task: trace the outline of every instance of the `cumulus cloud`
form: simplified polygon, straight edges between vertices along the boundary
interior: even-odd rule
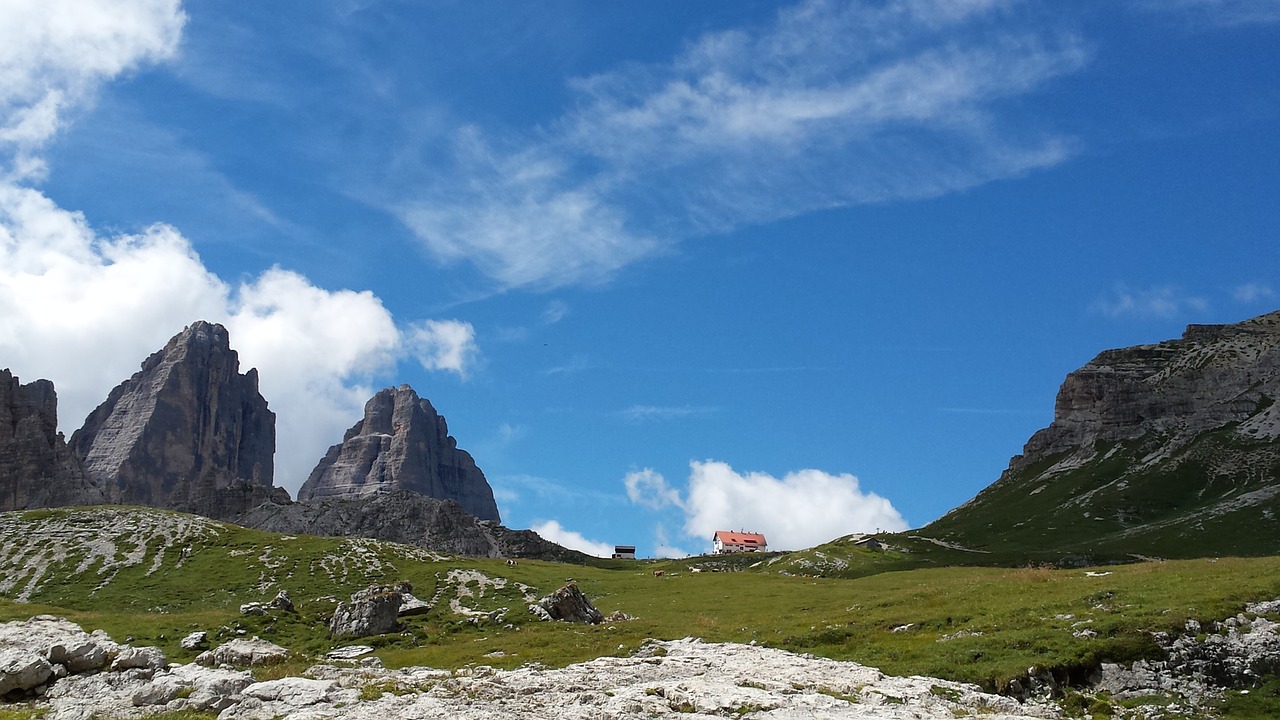
[[[1088,60],[1088,50],[1072,35],[1023,23],[1013,1],[892,0],[885,3],[840,3],[829,0],[808,0],[783,9],[767,24],[704,34],[671,59],[572,80],[569,111],[524,136],[468,126],[458,131],[452,171],[394,203],[396,212],[439,260],[467,261],[506,287],[600,282],[633,262],[661,253],[684,238],[825,208],[936,196],[1053,165],[1072,155],[1073,141],[1007,114],[1006,99],[1026,95],[1056,77],[1079,70]]]
[[[591,556],[607,558],[612,556],[614,549],[612,545],[587,539],[580,533],[566,529],[558,521],[551,520],[535,523],[530,527],[538,535],[547,540],[571,549],[579,551]]]
[[[851,533],[879,530],[898,531],[908,529],[906,521],[888,500],[876,494],[862,491],[857,478],[849,474],[835,475],[813,469],[791,472],[779,479],[764,473],[739,473],[726,463],[709,460],[692,462],[687,492],[683,495],[668,486],[663,476],[649,469],[629,473],[623,480],[632,503],[656,509],[674,506],[684,511],[684,535],[708,544],[715,530],[743,530],[763,532],[772,549],[789,550],[811,547]]]
[[[668,486],[663,476],[649,467],[642,470],[629,472],[624,479],[624,484],[629,499],[633,503],[654,509],[662,509],[669,506],[683,507],[683,501],[678,490]]]
[[[412,325],[408,330],[406,341],[412,353],[425,369],[451,371],[465,379],[479,353],[473,326],[469,323],[457,320],[427,320]]]
[[[1096,299],[1090,306],[1091,310],[1111,318],[1172,318],[1189,311],[1204,311],[1208,306],[1207,301],[1199,297],[1183,293],[1174,287],[1160,286],[1141,289],[1135,289],[1122,284],[1116,284],[1110,292]]]

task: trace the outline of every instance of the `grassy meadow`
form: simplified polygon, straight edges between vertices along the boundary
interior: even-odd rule
[[[195,655],[178,647],[179,639],[195,630],[208,630],[216,641],[254,634],[292,649],[298,657],[286,666],[258,671],[265,677],[300,671],[335,646],[366,642],[388,666],[424,665],[445,669],[479,665],[509,668],[531,663],[558,666],[605,655],[629,655],[650,638],[750,642],[875,666],[891,674],[920,674],[972,682],[997,691],[1035,666],[1078,680],[1101,661],[1125,661],[1158,655],[1150,631],[1179,631],[1189,619],[1209,622],[1235,615],[1249,602],[1280,597],[1280,557],[1174,560],[1085,569],[958,567],[914,567],[902,553],[861,549],[838,543],[802,553],[729,559],[697,558],[657,561],[603,561],[594,567],[523,560],[511,567],[503,560],[445,558],[418,549],[366,540],[275,535],[212,522],[185,559],[172,547],[160,557],[164,538],[135,533],[133,539],[118,538],[117,555],[131,554],[138,561],[125,567],[71,553],[39,558],[49,566],[39,583],[20,576],[0,602],[0,620],[23,619],[42,613],[64,615],[90,629],[102,628],[118,640],[161,646],[174,661],[189,662]],[[417,598],[436,601],[430,613],[407,619],[403,632],[357,641],[333,642],[326,631],[336,601],[371,583],[410,580]],[[605,615],[619,611],[632,618],[591,626],[538,622],[526,605],[572,580]],[[0,531],[0,572],[13,573],[24,567],[12,533],[22,530],[33,545],[48,546],[40,528],[88,521],[92,511],[64,510],[8,514]],[[270,600],[281,588],[290,592],[298,610],[241,617],[240,603]],[[162,522],[171,514],[153,510],[120,510]],[[16,588],[26,588],[28,602],[15,602]]]

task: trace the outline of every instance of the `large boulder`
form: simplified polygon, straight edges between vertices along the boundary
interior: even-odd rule
[[[288,649],[256,637],[249,639],[240,638],[234,639],[196,657],[195,662],[200,665],[208,667],[217,667],[223,665],[241,666],[264,665],[281,662],[291,655]]]
[[[590,624],[599,624],[603,619],[602,613],[596,609],[575,583],[569,583],[539,601],[538,605],[547,615],[552,620]]]
[[[409,385],[381,390],[365,404],[364,418],[347,431],[341,444],[332,446],[315,468],[299,491],[298,498],[304,501],[332,498],[361,497],[394,490],[408,490],[428,497],[457,502],[467,513],[480,519],[498,521],[499,515],[491,488],[470,454],[458,448],[456,440],[448,434],[446,421],[425,398],[420,398]]]
[[[399,629],[398,616],[403,596],[402,586],[373,586],[352,595],[350,601],[341,603],[336,608],[330,623],[330,636],[335,638],[350,637],[363,637],[393,632]]]
[[[25,648],[0,647],[0,698],[13,694],[19,694],[32,690],[48,681],[54,674],[53,666],[46,658],[37,653]]]
[[[8,369],[0,370],[0,512],[20,509],[103,503],[105,498],[103,491],[88,481],[62,435],[57,430],[57,396],[52,382],[40,379],[24,386]]]
[[[0,647],[19,648],[35,653],[47,659],[52,665],[59,665],[72,674],[100,670],[108,666],[123,648],[102,632],[86,633],[79,625],[54,616],[40,615],[28,620],[0,623]]]
[[[189,325],[143,363],[140,371],[113,390],[106,400],[86,418],[84,426],[73,435],[70,444],[88,479],[105,490],[109,502],[176,509],[226,520],[273,497],[273,456],[275,448],[275,416],[258,390],[257,370],[240,373],[237,353],[230,348],[228,332],[223,326],[202,321]]]

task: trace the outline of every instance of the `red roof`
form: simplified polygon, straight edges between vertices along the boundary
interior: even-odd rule
[[[714,537],[722,543],[726,545],[755,546],[767,546],[764,534],[754,533],[723,531],[716,531]]]

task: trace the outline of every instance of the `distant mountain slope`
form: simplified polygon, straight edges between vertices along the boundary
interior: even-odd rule
[[[1274,402],[1280,395],[1280,311],[1235,324],[1189,326],[1182,339],[1104,352],[1066,378],[1058,394],[1053,423],[1030,438],[1023,451],[993,485],[917,534],[952,546],[993,555],[1087,562],[1136,556],[1187,557],[1230,554],[1251,555],[1280,553],[1280,408]]]

